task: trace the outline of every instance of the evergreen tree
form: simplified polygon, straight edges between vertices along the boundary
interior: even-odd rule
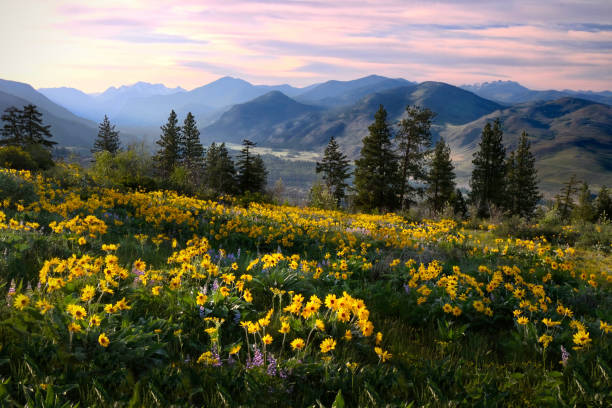
[[[44,125],[42,121],[42,114],[38,111],[36,105],[29,104],[24,107],[20,118],[23,141],[27,145],[40,145],[49,148],[53,147],[57,143],[48,139],[52,137],[50,130],[50,125]]]
[[[160,147],[156,156],[156,160],[157,168],[161,177],[164,179],[168,179],[180,162],[181,153],[180,126],[179,127],[176,113],[172,110],[169,116],[168,121],[165,125],[161,127],[162,133],[160,139],[156,142]]]
[[[437,213],[442,211],[446,203],[450,202],[455,189],[455,178],[454,167],[450,156],[451,152],[450,148],[445,142],[442,137],[437,143],[434,150],[434,155],[432,160],[428,178],[427,200],[432,210]]]
[[[202,176],[204,169],[204,149],[200,141],[200,134],[194,117],[190,111],[185,118],[183,126],[181,130],[182,134],[181,141],[182,147],[181,151],[182,155],[182,162],[189,174],[190,182],[194,185],[198,184],[198,181]]]
[[[612,219],[612,200],[609,194],[608,190],[604,184],[601,188],[596,200],[596,211],[597,217],[601,220],[608,220]]]
[[[0,131],[0,135],[2,138],[0,141],[0,145],[5,146],[22,146],[25,144],[21,124],[21,119],[22,111],[13,106],[6,109],[1,117],[3,123],[3,127]]]
[[[468,212],[467,204],[463,196],[462,192],[457,188],[456,190],[451,198],[451,202],[453,209],[454,214],[458,215],[464,218],[467,216]]]
[[[588,184],[585,182],[583,182],[579,192],[578,203],[575,207],[573,213],[574,218],[580,221],[587,222],[593,222],[596,216],[596,213]]]
[[[357,194],[355,199],[356,205],[366,210],[380,209],[392,211],[397,208],[398,199],[396,193],[398,185],[398,166],[391,142],[391,132],[387,120],[387,112],[381,104],[375,115],[375,122],[369,126],[369,135],[364,138],[360,158],[355,161],[356,168],[354,181]]]
[[[253,155],[251,151],[256,145],[254,142],[244,139],[242,144],[243,148],[239,154],[237,163],[238,171],[238,185],[240,193],[243,194],[247,192],[256,193],[264,193],[266,184],[267,172],[263,160],[260,155]]]
[[[217,145],[213,142],[206,152],[204,168],[205,168],[205,178],[207,187],[211,189],[216,195],[229,194],[233,194],[237,191],[236,180],[236,172],[234,164],[224,143]]]
[[[560,195],[557,195],[556,199],[561,218],[565,220],[569,217],[574,207],[574,196],[578,190],[577,186],[579,182],[575,174],[571,176],[570,180],[563,185]]]
[[[411,204],[415,203],[415,193],[423,194],[422,188],[420,188],[410,185],[410,179],[414,182],[425,182],[427,179],[427,173],[425,168],[427,156],[430,152],[431,144],[431,134],[430,129],[435,113],[428,109],[415,106],[408,106],[406,109],[407,116],[399,122],[399,130],[396,136],[398,147],[400,181],[399,198],[402,209],[408,208]]]
[[[483,129],[478,151],[474,153],[474,158],[472,162],[474,166],[470,183],[471,185],[471,200],[478,208],[478,214],[485,217],[490,215],[491,207],[493,205],[500,207],[505,207],[505,182],[506,170],[505,149],[502,143],[502,138],[503,134],[499,119],[496,119],[493,124],[487,123]]]
[[[120,150],[119,132],[115,130],[115,125],[111,125],[111,124],[106,114],[103,121],[99,126],[98,134],[91,152],[94,153],[103,151],[107,151],[114,155]]]
[[[350,175],[349,168],[349,161],[346,156],[341,151],[334,137],[331,137],[327,147],[326,147],[322,161],[316,163],[316,173],[322,172],[327,187],[335,199],[338,207],[345,196],[345,191],[348,186],[346,181]]]
[[[528,218],[532,216],[538,203],[541,198],[538,188],[537,171],[535,167],[535,159],[530,150],[530,144],[527,133],[523,130],[516,152],[512,152],[508,161],[506,186],[507,184],[507,208],[514,214]]]

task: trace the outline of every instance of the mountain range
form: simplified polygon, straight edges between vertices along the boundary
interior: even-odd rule
[[[0,80],[0,109],[32,103],[37,105],[43,113],[45,122],[51,124],[55,140],[65,146],[90,147],[97,131],[97,125],[106,113],[113,123],[117,124],[125,141],[132,134],[145,137],[151,143],[159,137],[159,126],[165,122],[170,110],[174,109],[181,120],[188,111],[195,113],[205,145],[215,140],[238,144],[246,137],[261,146],[322,152],[331,135],[336,137],[350,158],[358,158],[362,139],[367,133],[375,112],[381,104],[386,108],[390,124],[395,124],[401,119],[407,105],[417,105],[429,108],[436,113],[431,130],[435,140],[443,136],[451,146],[460,185],[467,185],[473,153],[477,147],[481,130],[486,122],[498,117],[503,121],[504,141],[509,149],[513,149],[522,130],[528,131],[536,155],[542,189],[555,193],[563,182],[573,173],[597,186],[612,182],[612,92],[570,91],[533,91],[513,81],[499,81],[458,87],[441,82],[416,83],[403,79],[372,75],[351,81],[329,81],[299,88],[288,85],[254,85],[241,79],[225,77],[203,86],[190,90],[140,82],[129,86],[112,87],[101,93],[88,94],[73,88],[44,88],[36,91],[29,85],[12,81]]]

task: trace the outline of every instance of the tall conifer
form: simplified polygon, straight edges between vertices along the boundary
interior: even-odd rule
[[[207,149],[205,159],[205,166],[204,164],[205,174],[206,186],[212,190],[216,195],[229,194],[233,194],[237,191],[236,178],[236,172],[234,164],[224,143],[218,145],[214,143]]]
[[[181,152],[180,149],[180,126],[178,126],[178,121],[176,113],[172,110],[169,116],[167,123],[161,127],[162,133],[160,139],[156,142],[160,147],[156,156],[156,162],[159,173],[162,178],[165,179],[169,178],[173,171],[180,163]]]
[[[537,171],[535,167],[535,159],[530,150],[530,144],[527,133],[523,130],[516,153],[513,151],[508,162],[507,179],[506,183],[507,187],[507,195],[508,209],[514,214],[528,218],[532,216],[541,197],[539,193],[538,186]]]
[[[184,121],[181,131],[181,153],[182,163],[185,167],[188,173],[191,184],[197,185],[203,174],[204,168],[204,149],[200,140],[200,134],[194,117],[190,111]]]
[[[334,137],[331,137],[327,147],[326,147],[322,161],[316,163],[316,173],[323,173],[323,178],[328,189],[336,201],[336,205],[340,205],[345,195],[345,191],[348,186],[346,181],[350,175],[349,168],[349,161],[346,156],[341,150]]]
[[[410,180],[417,183],[427,181],[426,160],[431,148],[431,134],[430,129],[435,113],[428,109],[415,106],[408,106],[406,109],[407,116],[399,122],[399,129],[396,136],[396,140],[398,148],[400,182],[399,193],[400,204],[403,209],[409,208],[411,204],[416,202],[415,194],[422,194],[422,188],[411,185]]]
[[[445,142],[443,138],[440,138],[435,147],[428,178],[427,200],[432,210],[437,213],[441,212],[446,204],[450,202],[453,196],[455,188],[455,178],[454,167],[450,156],[451,152],[450,148]]]
[[[397,192],[398,182],[398,169],[397,160],[391,142],[391,131],[387,122],[387,112],[381,104],[375,115],[375,122],[369,126],[369,135],[364,138],[360,158],[355,161],[356,166],[355,173],[355,186],[357,193],[355,200],[356,205],[366,210],[376,209],[393,211],[397,208],[398,200]]]
[[[262,159],[260,155],[254,155],[251,150],[257,145],[250,140],[244,139],[242,144],[243,148],[239,154],[237,163],[238,173],[237,177],[239,190],[242,195],[247,192],[256,193],[263,193],[265,189],[268,174]]]
[[[93,147],[91,151],[94,153],[103,151],[107,151],[114,155],[120,150],[119,132],[115,130],[115,125],[111,125],[111,124],[106,114],[102,123],[99,124],[98,134]]]
[[[485,217],[490,215],[492,205],[499,207],[505,207],[505,184],[506,170],[505,149],[502,143],[502,138],[503,134],[500,121],[497,119],[492,123],[487,123],[483,129],[478,151],[474,153],[474,158],[472,162],[474,165],[470,182],[471,186],[471,200],[478,208],[478,215]]]

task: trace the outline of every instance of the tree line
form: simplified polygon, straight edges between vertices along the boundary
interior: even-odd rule
[[[462,217],[467,215],[467,203],[471,204],[479,217],[488,217],[497,212],[531,219],[542,197],[538,188],[537,172],[528,133],[524,132],[520,135],[517,148],[508,155],[503,143],[502,125],[499,118],[484,125],[477,151],[473,155],[473,168],[469,184],[471,189],[466,200],[455,182],[456,177],[450,148],[443,138],[439,139],[432,149],[431,126],[436,113],[428,109],[415,106],[407,106],[405,115],[396,125],[396,131],[389,123],[385,108],[381,104],[374,116],[374,122],[368,127],[369,133],[363,140],[359,158],[355,162],[353,189],[346,183],[350,175],[350,162],[342,152],[336,140],[332,137],[317,168],[325,183],[326,192],[338,206],[343,204],[351,191],[354,206],[364,211],[405,211],[420,200],[435,214],[440,214],[447,209]],[[596,203],[592,199],[587,186],[583,185],[578,206],[584,214],[581,219],[592,221],[602,214],[609,216],[609,196],[605,185],[602,189]],[[568,215],[573,203],[572,197],[578,192],[577,182],[569,181],[555,203],[564,216]]]
[[[255,143],[248,140],[243,141],[241,150],[234,162],[225,144],[212,143],[209,148],[204,148],[200,140],[200,135],[195,118],[191,112],[187,114],[181,126],[177,115],[172,109],[167,121],[161,128],[160,138],[156,142],[158,148],[153,158],[154,174],[160,187],[175,189],[184,192],[192,193],[205,191],[210,195],[246,195],[254,199],[263,199],[267,182],[267,171],[260,155],[254,153]],[[92,150],[95,162],[106,162],[121,154],[119,133],[106,117],[99,126],[99,131]]]
[[[462,217],[467,216],[467,204],[471,203],[478,217],[488,217],[497,212],[530,219],[542,197],[538,189],[538,179],[528,133],[522,132],[516,149],[508,154],[503,144],[502,124],[498,118],[484,125],[477,151],[473,155],[473,168],[469,184],[471,189],[466,200],[455,182],[456,177],[450,147],[441,137],[432,149],[431,125],[436,114],[429,109],[408,105],[405,115],[394,127],[389,123],[384,105],[380,105],[363,143],[352,175],[350,162],[333,136],[330,140],[321,161],[316,164],[316,173],[322,173],[324,188],[313,187],[311,195],[325,196],[329,206],[338,208],[347,204],[347,198],[351,199],[355,207],[365,211],[406,211],[420,200],[436,215],[448,210]],[[256,199],[264,198],[268,174],[261,156],[254,153],[255,143],[245,139],[235,163],[224,143],[213,143],[207,148],[202,147],[195,117],[189,112],[180,126],[176,113],[172,110],[157,142],[158,149],[152,159],[153,180],[150,188],[170,188],[189,193],[206,191],[208,195],[249,195]],[[1,117],[3,124],[0,130],[0,165],[20,169],[43,170],[53,166],[51,151],[54,146],[50,126],[43,123],[42,114],[35,105],[29,104],[20,109],[9,106]],[[122,150],[119,133],[105,115],[93,144],[94,168],[100,167],[102,173],[119,166],[123,185],[130,187],[146,187],[146,177],[134,178],[138,156],[132,149]],[[572,218],[590,222],[611,217],[612,203],[608,190],[604,185],[595,199],[587,183],[579,181],[574,174],[555,198],[555,207],[562,219]],[[353,187],[347,180],[354,175]]]

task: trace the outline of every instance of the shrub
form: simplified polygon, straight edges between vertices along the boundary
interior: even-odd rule
[[[0,149],[0,166],[7,168],[19,170],[36,170],[38,167],[35,161],[33,160],[31,155],[19,147],[15,146],[7,146]]]
[[[0,201],[9,200],[13,203],[18,202],[26,205],[39,200],[34,184],[15,175],[4,172],[0,172]]]
[[[336,201],[335,199],[327,187],[320,181],[316,181],[313,185],[309,193],[308,206],[316,208],[331,210],[332,209],[336,209]]]

